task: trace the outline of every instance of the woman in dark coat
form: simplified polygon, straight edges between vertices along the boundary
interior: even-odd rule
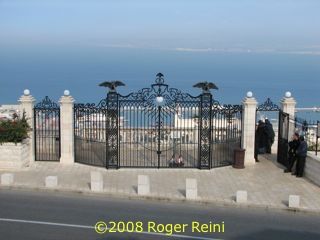
[[[265,125],[267,137],[266,146],[266,153],[271,153],[271,147],[274,142],[275,133],[274,132],[273,127],[271,123],[268,119],[265,119]]]
[[[257,127],[256,125],[255,140],[255,146],[254,157],[256,162],[259,162],[258,158],[258,154],[265,153],[266,149],[267,140],[267,136],[265,128],[265,125],[263,121],[261,120],[259,120]]]
[[[261,120],[259,120],[256,132],[256,144],[258,152],[258,153],[263,154],[267,151],[266,150],[268,139],[268,135],[265,123]]]

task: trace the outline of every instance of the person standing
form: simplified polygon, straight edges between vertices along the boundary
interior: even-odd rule
[[[254,150],[254,154],[255,162],[260,162],[258,158],[259,148],[259,146],[258,141],[259,143],[258,136],[258,130],[257,132],[258,128],[258,124],[256,124],[255,131],[255,139]]]
[[[176,163],[175,162],[175,154],[173,154],[169,162],[169,167],[175,167]]]
[[[177,162],[178,167],[183,167],[184,165],[183,159],[181,154],[180,154],[178,159]]]
[[[296,177],[302,177],[303,175],[305,164],[307,153],[307,151],[308,147],[306,142],[303,136],[300,136],[299,141],[300,139],[300,143],[298,147],[296,153],[297,151],[297,162],[296,171],[295,173]]]
[[[295,162],[297,158],[297,156],[296,152],[299,145],[299,135],[298,133],[294,133],[292,137],[292,140],[287,144],[289,144],[288,159],[288,163],[287,168],[283,171],[286,173],[291,172]]]
[[[257,154],[264,154],[266,152],[267,138],[267,134],[266,127],[265,123],[261,120],[259,120],[258,125],[256,131],[256,140],[255,138],[256,144],[255,142],[257,149]]]
[[[268,119],[265,119],[265,129],[267,137],[266,138],[266,153],[271,153],[271,149],[273,142],[274,144],[274,139],[275,135],[272,124],[271,123]]]

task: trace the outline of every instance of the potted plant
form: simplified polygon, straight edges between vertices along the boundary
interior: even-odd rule
[[[16,114],[13,115],[12,119],[1,119],[0,122],[0,168],[20,168],[26,165],[29,159],[30,153],[29,155],[30,150],[29,143],[27,140],[28,134],[31,129],[26,118],[25,114],[24,112],[21,118]]]

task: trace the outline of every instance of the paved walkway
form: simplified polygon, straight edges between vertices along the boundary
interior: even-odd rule
[[[239,205],[235,203],[235,195],[237,190],[246,190],[248,193],[248,202],[243,205],[271,208],[276,208],[287,209],[289,195],[300,195],[301,201],[301,210],[316,212],[320,212],[320,188],[304,178],[297,178],[289,173],[283,173],[283,168],[277,164],[272,155],[267,155],[263,156],[259,156],[260,162],[244,169],[236,169],[231,166],[209,170],[187,169],[130,169],[110,170],[78,164],[71,166],[63,166],[59,163],[41,162],[37,162],[30,167],[19,171],[0,170],[0,174],[7,173],[14,173],[14,182],[13,187],[40,189],[45,189],[45,176],[58,176],[58,190],[67,191],[83,192],[90,193],[90,171],[98,171],[103,174],[104,186],[104,193],[120,196],[131,197],[140,197],[137,193],[137,183],[138,175],[142,174],[150,176],[150,194],[149,198],[175,200],[185,200],[185,178],[193,178],[197,179],[198,187],[198,201],[203,202],[210,202],[227,205]]]

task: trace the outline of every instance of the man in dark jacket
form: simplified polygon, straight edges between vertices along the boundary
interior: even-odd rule
[[[300,136],[299,141],[300,139],[300,143],[298,147],[296,153],[297,151],[297,161],[296,172],[296,177],[302,177],[303,175],[305,164],[307,153],[307,149],[308,147],[306,142],[303,136]]]
[[[288,163],[287,167],[284,171],[285,173],[290,172],[291,172],[295,162],[297,160],[297,156],[296,152],[300,142],[299,141],[299,135],[298,133],[294,133],[293,137],[292,135],[292,140],[287,144],[289,144],[288,159]]]

